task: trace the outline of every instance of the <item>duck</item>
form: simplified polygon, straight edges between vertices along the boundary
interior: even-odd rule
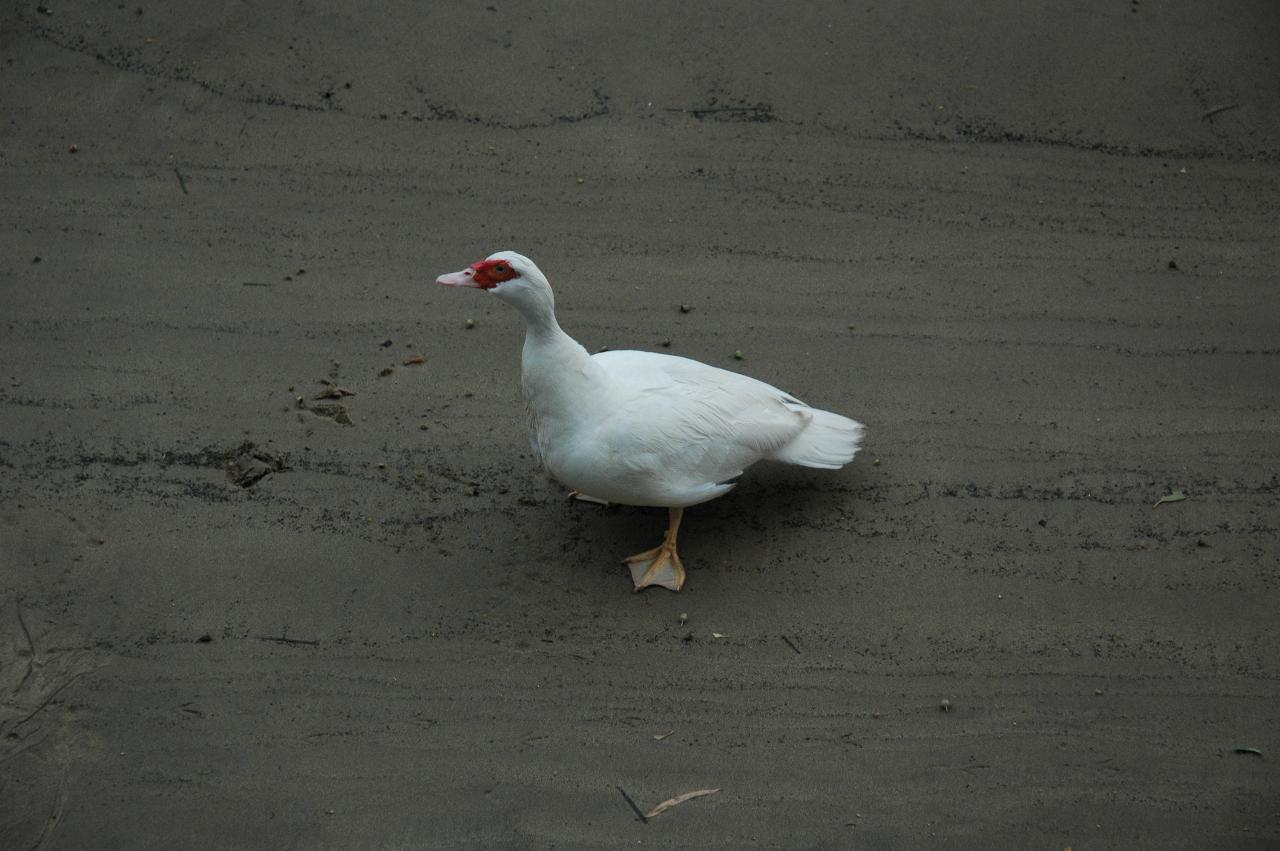
[[[530,258],[512,251],[497,251],[459,271],[438,276],[437,283],[446,287],[479,289],[513,307],[526,321],[521,360],[521,382],[534,454],[546,470],[580,500],[668,508],[668,527],[659,546],[625,558],[636,592],[655,585],[679,592],[688,577],[676,547],[684,509],[725,495],[735,487],[748,467],[763,459],[831,471],[850,463],[861,448],[864,425],[840,414],[814,408],[790,394],[757,379],[680,356],[646,351],[608,350],[591,354],[558,325],[553,292],[546,276]]]

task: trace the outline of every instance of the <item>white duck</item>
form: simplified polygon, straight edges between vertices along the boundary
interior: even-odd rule
[[[522,357],[522,385],[531,424],[533,449],[551,474],[579,494],[600,501],[669,508],[669,526],[662,545],[626,559],[637,591],[654,584],[679,591],[687,574],[677,553],[677,535],[684,508],[725,495],[751,463],[765,459],[834,470],[850,462],[858,450],[864,426],[843,416],[816,409],[761,381],[682,357],[639,351],[608,351],[591,355],[560,328],[555,317],[553,293],[545,276],[531,260],[515,252],[502,251],[436,281],[444,286],[481,288],[515,307],[528,322]]]

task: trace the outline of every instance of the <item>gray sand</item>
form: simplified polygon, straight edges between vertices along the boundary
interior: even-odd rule
[[[1054,4],[713,4],[697,16],[673,2],[644,15],[582,3],[548,16],[530,5],[136,4],[11,3],[0,28],[0,846],[61,848],[774,847],[1260,848],[1280,845],[1280,545],[1276,501],[1280,483],[1280,99],[1277,7],[1270,2]],[[659,542],[663,511],[574,504],[531,463],[516,382],[522,327],[516,313],[483,293],[436,288],[433,278],[505,247],[533,256],[556,287],[562,325],[588,347],[660,349],[749,373],[869,425],[867,451],[839,473],[759,466],[732,495],[687,512],[681,538],[688,588],[633,594],[621,557]],[[642,824],[619,789],[644,809],[684,791],[720,787]]]

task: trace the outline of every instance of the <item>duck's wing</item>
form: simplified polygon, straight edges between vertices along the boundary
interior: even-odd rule
[[[630,432],[634,456],[657,455],[667,464],[686,465],[688,472],[714,483],[739,474],[746,466],[776,451],[794,439],[812,421],[812,411],[803,402],[762,381],[682,357],[635,351],[610,351],[593,356],[609,374],[614,391],[610,432],[620,428]]]

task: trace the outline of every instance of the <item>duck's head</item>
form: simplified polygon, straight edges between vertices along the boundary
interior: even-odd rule
[[[551,289],[545,276],[533,262],[519,253],[500,250],[460,271],[437,277],[437,284],[453,287],[468,287],[484,290],[512,304],[528,317],[553,311],[554,305]]]

